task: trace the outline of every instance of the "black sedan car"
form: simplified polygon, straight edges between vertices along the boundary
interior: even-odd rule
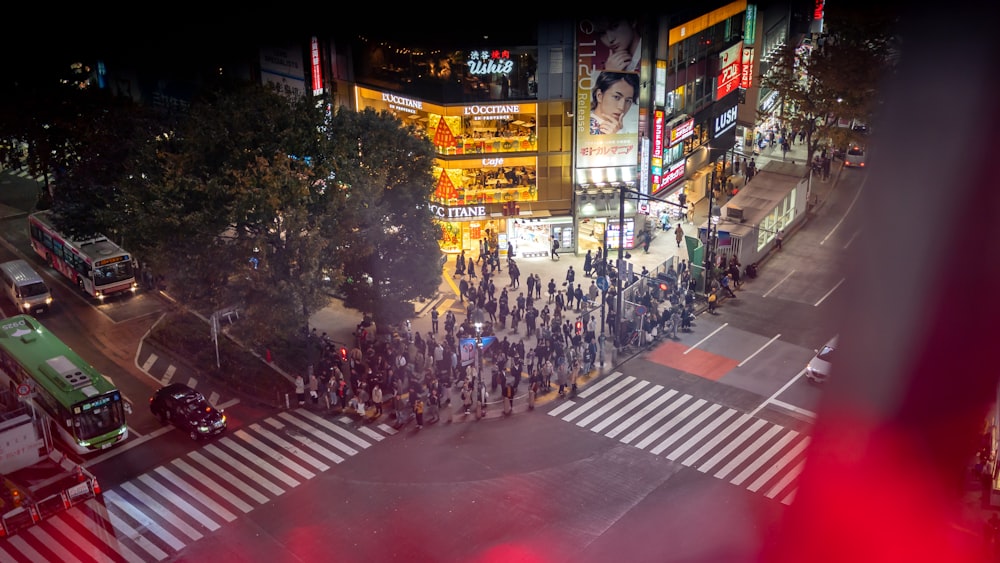
[[[219,434],[226,429],[226,417],[224,412],[211,406],[202,394],[189,386],[179,383],[173,383],[156,391],[150,399],[149,403],[150,411],[164,424],[169,422],[187,433],[194,440]]]

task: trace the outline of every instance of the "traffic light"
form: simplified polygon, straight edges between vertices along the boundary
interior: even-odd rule
[[[658,286],[660,291],[663,292],[668,292],[669,290],[669,286],[666,282],[660,281]]]
[[[578,319],[575,324],[575,330],[577,335],[582,334],[583,325],[582,320]]]
[[[345,347],[341,347],[340,350],[340,357],[342,362],[346,362],[347,360],[347,353],[348,353]]]

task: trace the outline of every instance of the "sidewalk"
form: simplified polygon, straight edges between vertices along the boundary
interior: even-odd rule
[[[543,284],[541,304],[547,303],[545,284],[553,278],[561,291],[570,264],[577,273],[575,281],[586,290],[592,279],[583,275],[584,254],[577,255],[565,251],[560,253],[560,261],[554,261],[547,257],[515,257],[521,272],[521,285],[519,289],[507,288],[511,302],[522,291],[527,291],[524,281],[528,275],[538,274]],[[440,314],[441,329],[437,338],[443,333],[444,316],[449,309],[453,311],[459,325],[466,319],[465,305],[459,301],[458,278],[453,277],[456,256],[451,255],[443,268],[441,282],[437,296],[416,305],[416,316],[411,321],[412,330],[425,335],[431,331],[431,311],[436,308]],[[335,341],[350,348],[354,341],[353,333],[362,316],[359,312],[345,308],[339,300],[334,300],[331,305],[311,317],[309,326],[321,333],[325,332]],[[666,231],[659,230],[651,242],[648,254],[640,248],[627,251],[636,274],[644,267],[652,271],[675,256],[680,260],[688,260],[686,244],[677,245],[673,233],[676,223]],[[627,357],[617,357],[616,351],[609,338],[604,350],[604,361],[602,367],[599,352],[595,370],[581,377],[578,382],[580,389],[592,380],[615,370]],[[698,237],[697,226],[706,221],[709,213],[708,198],[693,203],[695,210],[694,223],[682,223],[686,235]],[[512,342],[523,341],[526,350],[530,350],[537,345],[537,338],[525,336],[525,324],[521,323],[519,332],[501,329],[496,332],[497,339],[502,341],[505,336]],[[502,404],[499,390],[489,398],[486,418],[502,418]],[[498,291],[510,284],[505,258],[501,258],[501,268],[493,275]],[[807,153],[805,145],[795,145],[784,155],[785,161],[805,162]],[[781,149],[765,150],[763,154],[754,156],[758,169],[771,160],[782,160]],[[527,391],[525,386],[520,386],[514,402],[514,413],[527,411]],[[557,399],[556,391],[537,396],[536,405],[540,406]],[[453,387],[452,407],[460,405],[459,390]],[[475,415],[456,414],[455,420],[474,419]],[[733,182],[742,187],[744,178],[738,175]],[[568,316],[572,322],[579,313],[569,310]],[[703,302],[695,312],[700,315],[705,309]],[[724,205],[728,198],[724,196],[716,205]],[[617,259],[617,250],[611,250],[611,259]],[[832,173],[829,182],[836,181]]]

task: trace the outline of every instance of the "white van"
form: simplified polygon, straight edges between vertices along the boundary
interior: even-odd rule
[[[844,167],[856,167],[861,168],[865,167],[865,148],[859,145],[852,145],[845,154]]]
[[[20,313],[33,314],[44,311],[48,311],[53,300],[48,287],[40,275],[25,261],[21,259],[0,263],[0,281],[2,281],[4,294],[18,307]]]

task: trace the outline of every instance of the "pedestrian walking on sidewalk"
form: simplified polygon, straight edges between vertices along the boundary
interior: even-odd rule
[[[548,284],[549,304],[554,302],[557,290],[556,281],[555,283],[554,278],[550,278],[550,282]]]
[[[434,334],[438,334],[439,324],[439,317],[440,313],[435,307],[431,313],[432,331]]]
[[[299,406],[304,406],[305,402],[305,383],[304,378],[300,375],[296,375],[294,381],[295,390],[297,401]]]
[[[424,419],[424,410],[425,406],[422,398],[417,398],[414,403],[413,411],[415,415],[417,428],[420,429],[422,428]]]
[[[684,238],[684,232],[682,227],[679,222],[675,230],[675,237],[677,248],[679,248]]]
[[[714,315],[717,313],[715,312],[717,305],[717,300],[718,298],[716,290],[713,288],[708,297],[709,313]]]
[[[590,277],[593,266],[593,259],[592,252],[589,248],[585,256],[583,268],[586,277]]]
[[[779,251],[782,249],[782,242],[784,237],[784,233],[783,229],[779,229],[776,235],[776,246]]]
[[[510,382],[505,382],[503,390],[504,406],[504,414],[509,416],[513,412],[514,389],[514,385]]]

